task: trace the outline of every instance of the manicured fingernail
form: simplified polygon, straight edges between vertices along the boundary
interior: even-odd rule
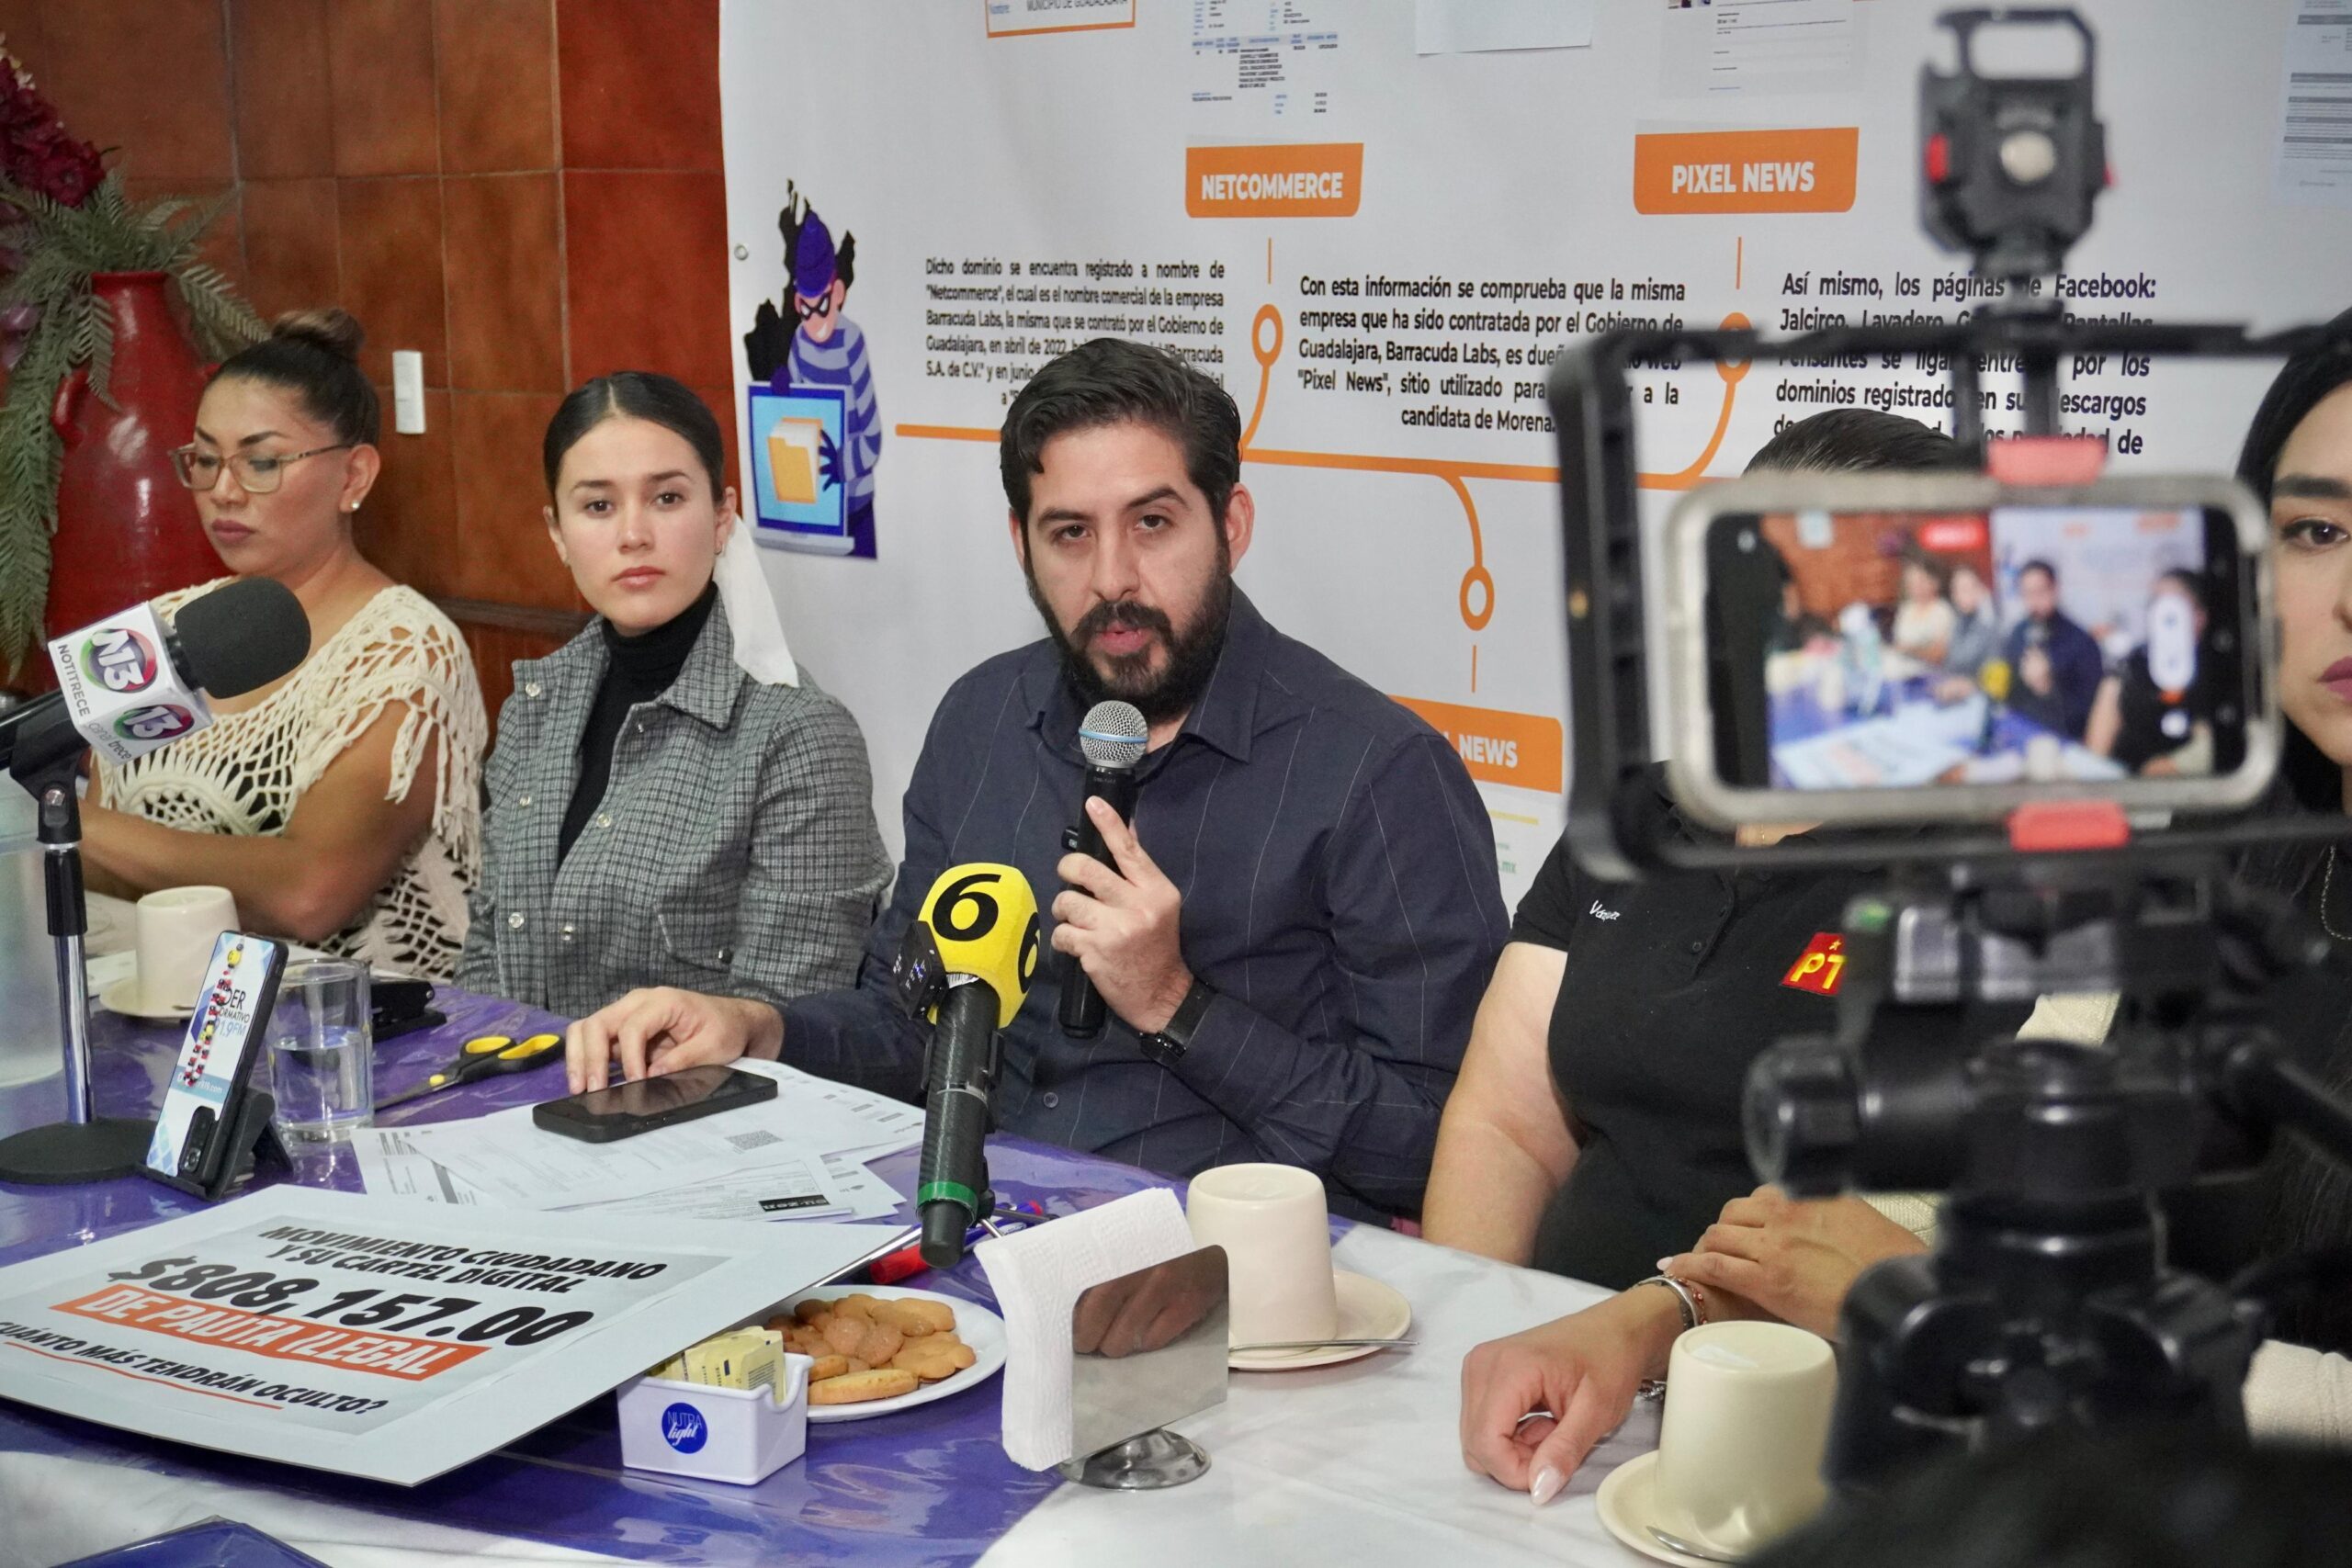
[[[1669,1271],[1670,1268],[1674,1261],[1674,1257],[1662,1258],[1657,1261],[1656,1268],[1662,1273]]]
[[[1549,1503],[1565,1486],[1567,1478],[1556,1470],[1547,1466],[1537,1471],[1532,1481],[1530,1495],[1533,1506],[1540,1507]]]

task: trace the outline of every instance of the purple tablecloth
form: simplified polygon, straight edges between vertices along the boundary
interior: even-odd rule
[[[0,1404],[0,1450],[66,1455],[316,1497],[426,1522],[549,1542],[620,1558],[685,1564],[775,1563],[959,1564],[971,1562],[1059,1483],[1012,1465],[1000,1446],[1000,1382],[992,1379],[967,1393],[910,1412],[810,1429],[807,1457],[753,1488],[696,1482],[622,1469],[612,1399],[606,1394],[514,1446],[413,1490],[347,1479],[172,1444],[9,1404]],[[162,1185],[136,1178],[80,1188],[0,1187],[0,1265],[21,1260],[185,1213],[201,1205]],[[991,1143],[991,1176],[1003,1197],[1068,1213],[1165,1182],[1140,1170],[1010,1138]],[[379,1046],[375,1087],[379,1097],[422,1080],[469,1037],[560,1027],[552,1015],[444,987],[436,1000],[450,1022]],[[101,1011],[93,1017],[95,1100],[100,1115],[152,1114],[179,1038],[176,1030],[144,1027]],[[552,1068],[429,1096],[385,1113],[384,1124],[419,1123],[474,1115],[562,1094],[562,1075]],[[64,1101],[56,1078],[0,1092],[0,1134],[59,1119]],[[345,1149],[300,1156],[294,1180],[350,1190],[361,1188],[353,1156]],[[908,1283],[994,1304],[975,1260]],[[902,1194],[911,1192],[917,1155],[910,1150],[876,1167]]]
[[[232,1521],[217,1520],[148,1539],[95,1557],[81,1558],[62,1568],[325,1568],[317,1560],[244,1525]]]

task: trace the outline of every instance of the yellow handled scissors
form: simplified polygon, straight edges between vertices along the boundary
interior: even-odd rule
[[[502,1034],[479,1037],[464,1043],[457,1059],[419,1084],[376,1101],[379,1111],[485,1077],[526,1071],[562,1058],[562,1035],[545,1032],[518,1041]]]

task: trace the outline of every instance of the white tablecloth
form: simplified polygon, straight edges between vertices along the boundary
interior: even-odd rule
[[[1226,1405],[1177,1425],[1213,1456],[1205,1477],[1167,1493],[1125,1495],[1065,1485],[1027,1516],[982,1560],[992,1568],[1103,1568],[1129,1562],[1250,1564],[1587,1564],[1630,1568],[1645,1561],[1620,1545],[1600,1527],[1590,1495],[1607,1470],[1655,1445],[1655,1420],[1644,1413],[1597,1452],[1563,1496],[1543,1510],[1463,1467],[1456,1435],[1460,1361],[1473,1345],[1589,1304],[1602,1293],[1589,1286],[1492,1263],[1381,1231],[1359,1227],[1338,1248],[1339,1265],[1394,1284],[1413,1304],[1417,1348],[1337,1367],[1280,1374],[1235,1373]],[[0,1568],[41,1568],[215,1516],[242,1519],[336,1568],[409,1568],[467,1563],[613,1562],[560,1548],[435,1527],[270,1492],[120,1470],[73,1459],[0,1453]]]

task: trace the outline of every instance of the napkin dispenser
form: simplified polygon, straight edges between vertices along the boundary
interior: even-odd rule
[[[1057,1467],[1065,1479],[1110,1490],[1148,1490],[1183,1484],[1207,1471],[1210,1455],[1193,1440],[1165,1428],[1169,1424],[1225,1402],[1228,1387],[1229,1290],[1227,1258],[1223,1247],[1209,1246],[1095,1285],[1080,1295],[1072,1311],[1072,1448],[1073,1459]]]

